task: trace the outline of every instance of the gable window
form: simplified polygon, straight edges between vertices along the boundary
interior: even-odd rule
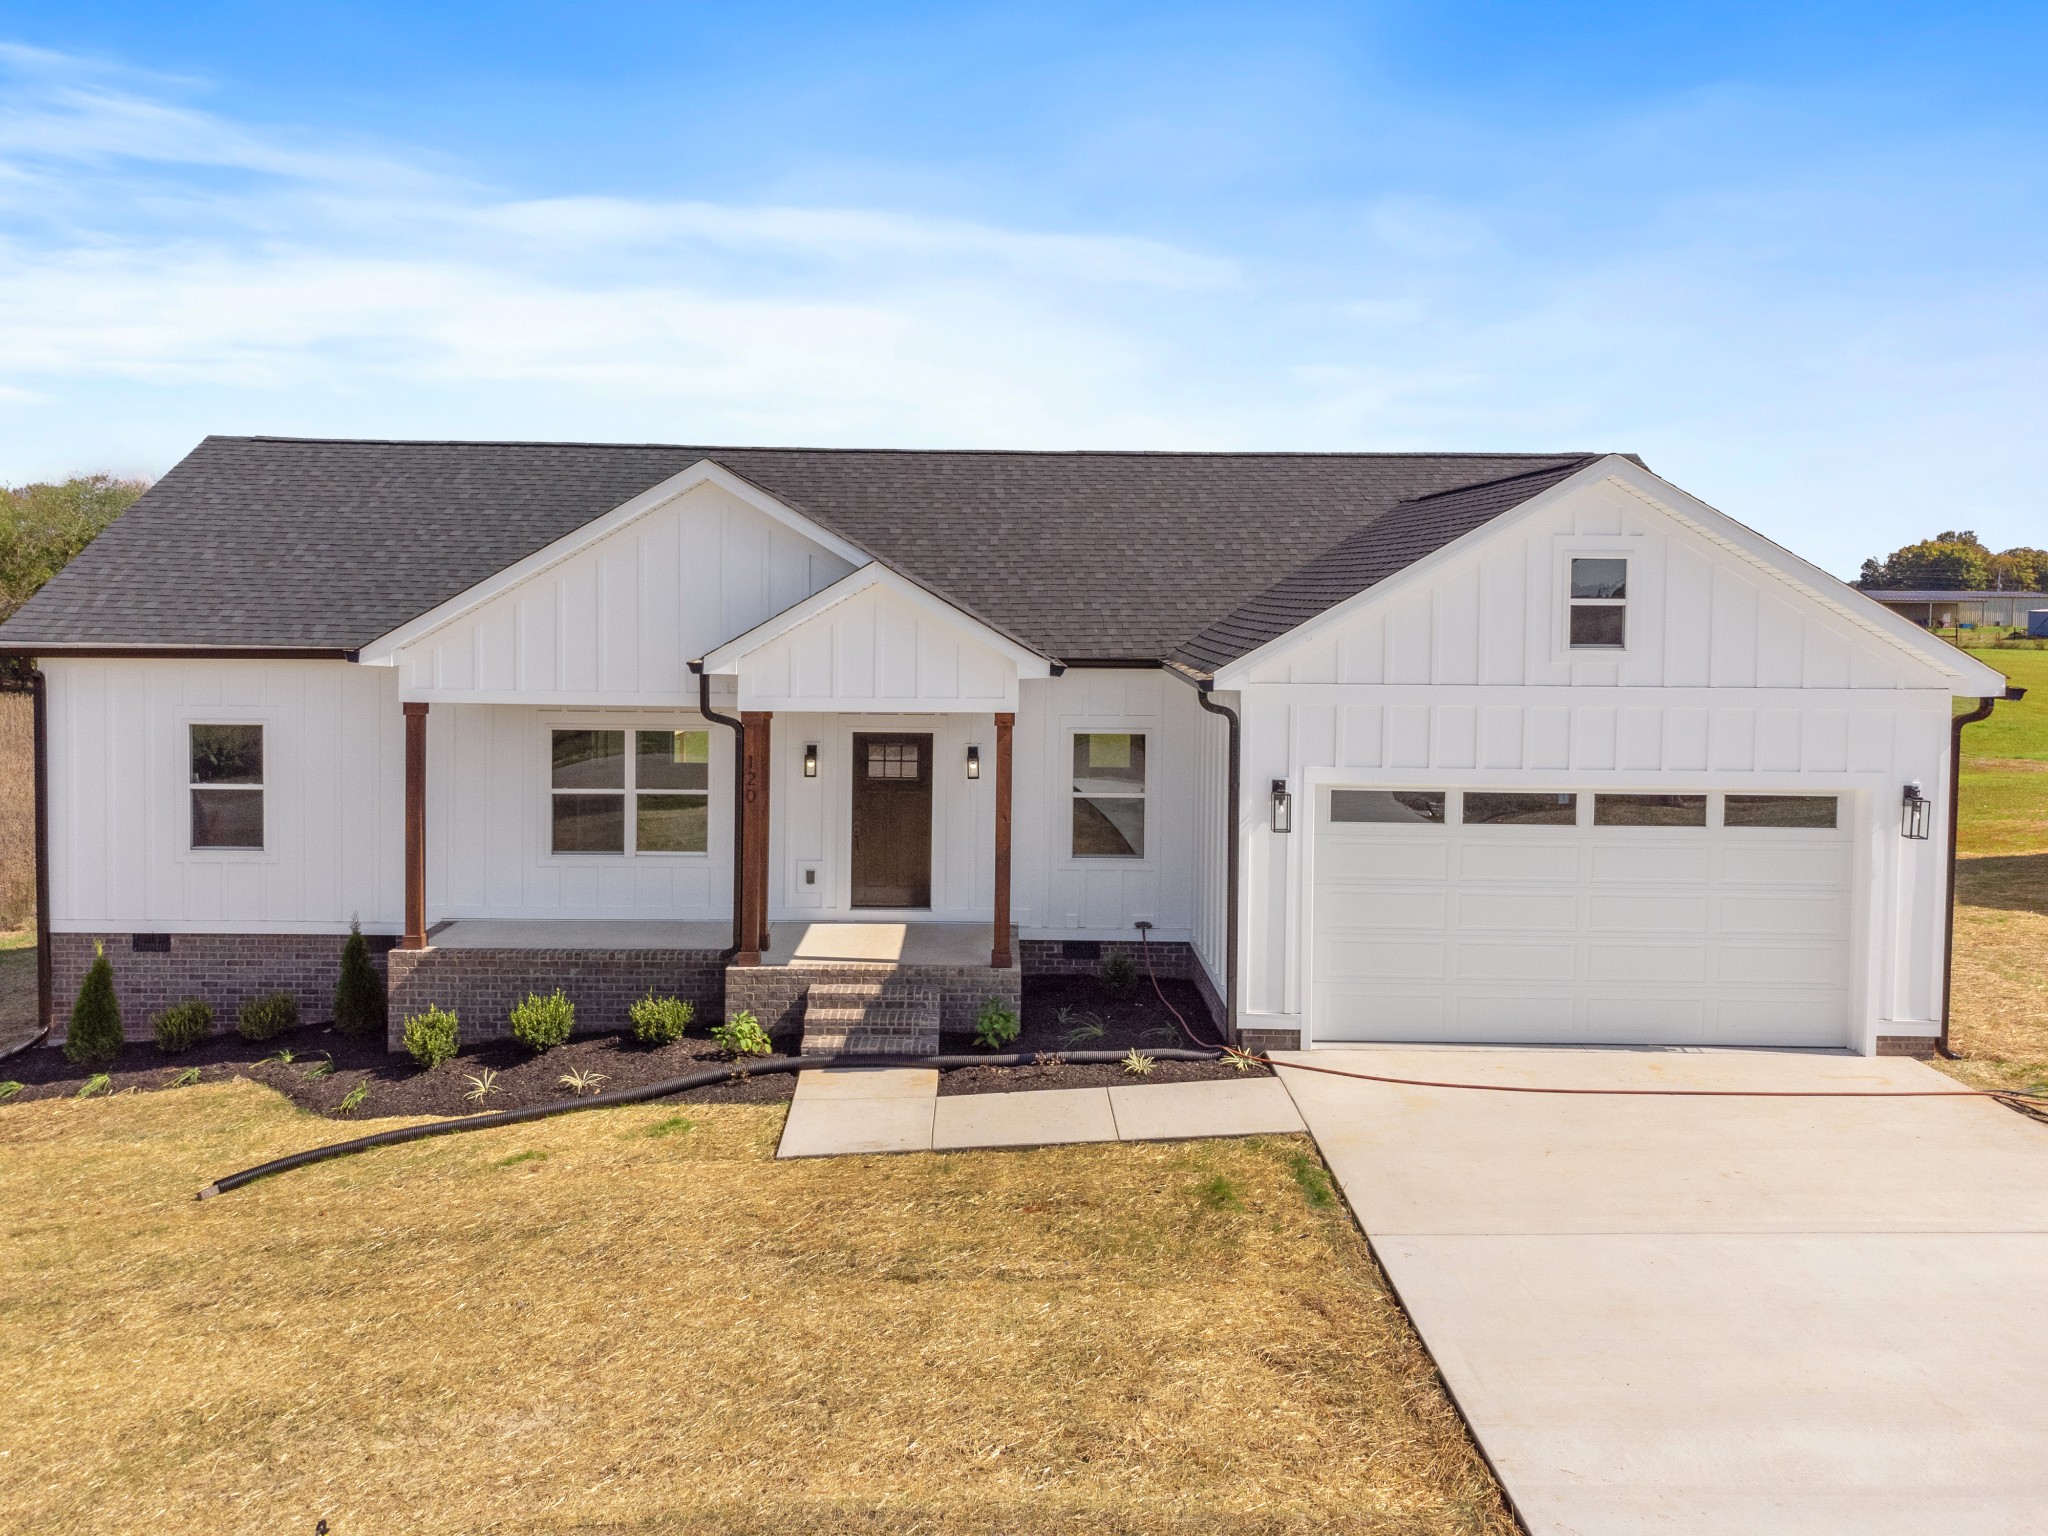
[[[1569,645],[1576,649],[1620,649],[1626,645],[1627,560],[1623,558],[1574,558],[1570,560]]]
[[[1072,853],[1074,857],[1143,857],[1145,842],[1146,738],[1143,734],[1115,733],[1076,733],[1073,738]]]
[[[263,726],[255,724],[194,724],[189,727],[189,761],[191,848],[260,849],[264,847],[264,775]]]
[[[617,854],[701,853],[708,850],[708,731],[553,730],[552,735],[551,821],[553,853]]]

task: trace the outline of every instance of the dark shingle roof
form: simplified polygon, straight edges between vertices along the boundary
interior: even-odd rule
[[[1057,659],[1186,659],[1208,669],[1445,542],[1595,457],[1587,454],[1289,454],[835,450],[638,445],[346,441],[211,437],[201,444],[0,630],[0,644],[25,647],[153,645],[358,648],[695,463],[708,457],[968,611]],[[1480,485],[1469,500],[1441,494]]]
[[[1180,648],[1177,660],[1206,673],[1270,641],[1472,531],[1568,477],[1592,460],[1580,459],[1404,501],[1300,567]]]

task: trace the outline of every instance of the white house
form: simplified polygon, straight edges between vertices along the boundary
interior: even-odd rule
[[[917,976],[957,1019],[1037,972],[1089,965],[1099,945],[1140,938],[1252,1044],[1412,1041],[1624,1042],[1926,1050],[1943,1027],[1954,698],[1998,698],[2002,677],[1622,456],[891,452],[209,438],[0,631],[0,644],[40,667],[45,1011],[64,1012],[97,940],[112,954],[132,1030],[166,1002],[194,992],[222,1007],[281,985],[322,1017],[352,918],[386,950],[395,1014],[438,1000],[486,1027],[531,986],[563,984],[600,1028],[652,985],[802,1024],[811,987],[859,976]]]

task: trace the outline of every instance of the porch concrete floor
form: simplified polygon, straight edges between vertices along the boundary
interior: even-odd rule
[[[771,946],[763,955],[763,965],[780,966],[794,962],[821,961],[987,966],[991,959],[993,927],[987,923],[804,921],[782,919],[771,924]]]
[[[431,947],[457,949],[544,949],[723,950],[733,942],[730,921],[706,922],[599,918],[595,919],[455,920],[439,925],[428,934]]]

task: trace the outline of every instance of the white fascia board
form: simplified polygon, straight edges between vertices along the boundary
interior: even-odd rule
[[[1617,460],[1612,480],[1659,511],[1848,621],[1951,680],[1952,693],[1960,698],[2002,695],[2006,685],[2004,675],[1933,635],[1844,582],[1653,473],[1627,460]]]
[[[367,665],[395,665],[399,651],[588,548],[644,516],[704,484],[715,485],[781,525],[856,567],[870,562],[873,556],[707,458],[652,486],[626,502],[362,647],[357,660]]]
[[[1050,660],[878,561],[870,561],[843,578],[709,652],[695,665],[711,675],[735,675],[744,656],[799,628],[822,613],[878,585],[937,620],[967,631],[980,643],[1013,662],[1019,678],[1043,678],[1051,675]]]
[[[1524,518],[1534,516],[1579,489],[1608,477],[1612,466],[1629,462],[1611,455],[1586,466],[1552,486],[1378,582],[1217,669],[1211,682],[1216,689],[1239,688],[1249,681],[1252,670],[1265,661],[1346,623],[1367,607],[1388,600],[1411,587],[1428,582],[1439,569],[1457,562],[1468,550]]]
[[[2004,693],[2004,677],[1822,570],[1625,457],[1608,455],[1381,581],[1218,669],[1213,678],[1217,688],[1242,686],[1259,663],[1345,623],[1371,605],[1397,600],[1407,589],[1424,584],[1476,546],[1525,519],[1535,517],[1590,484],[1611,481],[1646,504],[1766,574],[1949,679],[1956,697],[1979,697]]]

